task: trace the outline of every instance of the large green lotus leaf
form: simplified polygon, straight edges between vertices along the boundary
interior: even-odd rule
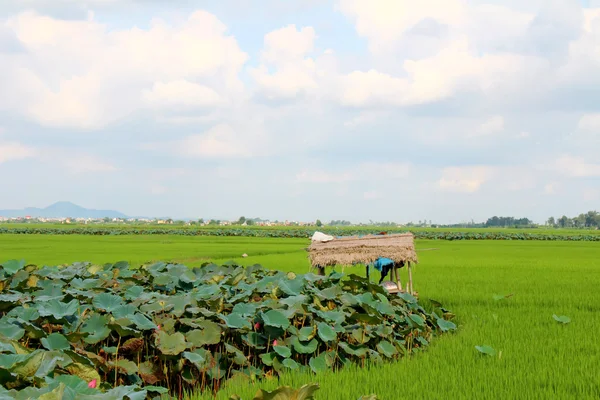
[[[334,341],[337,337],[337,335],[334,329],[329,325],[325,323],[321,322],[317,323],[318,329],[318,334],[321,339],[325,342],[329,342]]]
[[[270,353],[261,353],[259,356],[264,364],[268,366],[273,366],[273,363],[277,356],[277,353],[273,352],[268,352]]]
[[[12,341],[4,341],[0,340],[0,353],[9,353],[14,354],[15,352],[15,348]]]
[[[359,304],[359,300],[356,297],[356,296],[350,293],[343,293],[338,299],[343,305],[348,307],[352,307]]]
[[[194,295],[196,299],[197,300],[208,300],[213,298],[218,294],[220,294],[220,288],[218,285],[210,284],[206,284],[208,285],[203,285],[199,287],[197,293],[196,291]]]
[[[177,278],[173,276],[166,274],[165,274],[155,277],[153,283],[158,286],[167,287],[171,287],[175,285],[176,281]]]
[[[191,305],[191,299],[189,295],[181,295],[177,296],[173,296],[167,299],[164,303],[168,306],[172,306],[170,313],[177,317],[181,317],[185,311],[186,306]]]
[[[196,324],[202,329],[193,330],[185,334],[187,341],[196,347],[200,347],[202,346],[216,344],[220,343],[221,339],[221,329],[219,325],[213,322],[204,320],[206,321],[200,321]]]
[[[107,293],[101,293],[93,299],[92,303],[95,307],[99,309],[104,310],[109,313],[113,312],[116,309],[122,306],[123,302],[121,296],[114,295]]]
[[[374,331],[377,335],[386,338],[384,337],[388,337],[393,334],[394,331],[392,327],[387,325],[379,325]]]
[[[69,303],[64,303],[56,299],[51,299],[50,301],[38,303],[38,311],[41,316],[51,316],[58,320],[66,317],[70,317],[75,316],[78,312],[80,304],[78,300],[76,299],[71,300]],[[40,300],[38,298],[36,302]]]
[[[194,284],[197,280],[197,277],[195,273],[194,273],[186,267],[184,272],[180,275],[179,276],[179,280],[184,283],[190,284],[190,283]]]
[[[401,292],[396,295],[405,301],[405,302],[410,303],[417,303],[417,299],[409,293]]]
[[[45,353],[43,350],[36,350],[28,355],[23,359],[15,364],[12,368],[11,372],[19,376],[24,378],[28,378],[33,377],[41,365],[44,359]]]
[[[141,306],[140,305],[140,310],[144,313],[151,314],[161,312],[168,312],[171,305],[168,306],[169,308],[166,307],[166,305],[162,304],[158,301],[153,302],[145,304]]]
[[[108,316],[101,315],[96,313],[91,316],[83,325],[81,329],[82,333],[88,333],[84,340],[86,343],[93,344],[97,343],[107,338],[110,333],[110,329],[108,327]]]
[[[361,328],[354,329],[351,334],[352,338],[357,342],[361,344],[367,343],[370,339],[370,335],[365,329],[361,327]]]
[[[144,291],[144,287],[136,285],[130,287],[126,290],[124,294],[124,298],[128,300],[134,300],[139,299],[142,294]]]
[[[384,315],[388,315],[391,316],[395,315],[395,312],[394,307],[389,304],[389,303],[380,302],[376,304],[376,310],[380,313]]]
[[[203,349],[197,349],[192,352],[183,352],[183,357],[188,360],[193,364],[194,364],[199,371],[202,371],[209,367],[211,359],[210,354]]]
[[[251,297],[252,295],[252,290],[246,290],[241,292],[230,298],[230,303],[237,303],[241,300],[244,301]]]
[[[367,353],[368,348],[365,346],[359,346],[351,345],[347,343],[343,342],[339,342],[339,347],[345,352],[350,355],[361,357],[365,356]]]
[[[71,358],[64,353],[60,351],[49,351],[44,353],[43,359],[40,365],[35,374],[36,377],[41,378],[45,377],[54,372],[54,370],[57,365],[61,368],[65,368],[73,362]]]
[[[288,368],[292,370],[296,370],[299,369],[299,364],[295,361],[293,359],[287,358],[282,361],[282,363],[283,365]]]
[[[300,295],[304,287],[304,283],[302,278],[297,278],[292,280],[282,279],[278,285],[282,292],[289,296],[296,296]]]
[[[245,271],[241,270],[236,273],[233,273],[229,279],[225,282],[225,284],[233,287],[237,286],[245,277]]]
[[[19,270],[18,272],[13,275],[12,280],[10,286],[13,289],[17,289],[20,285],[20,284],[24,282],[29,278],[29,274],[27,271],[23,270]]]
[[[236,303],[231,312],[232,313],[238,314],[244,317],[247,317],[255,315],[257,308],[256,304],[252,303]]]
[[[456,326],[453,322],[440,318],[439,317],[436,321],[441,330],[444,332],[451,330],[456,330]]]
[[[163,354],[168,355],[177,355],[183,352],[187,347],[184,335],[180,331],[170,335],[162,331],[157,334],[156,345]]]
[[[376,346],[378,351],[382,354],[389,358],[390,358],[397,354],[397,350],[393,344],[387,341],[381,341]]]
[[[131,400],[143,400],[147,398],[147,391],[143,389],[136,385],[130,385],[128,386],[118,386],[104,393],[98,394],[89,394],[91,395],[83,394],[78,396],[76,400],[122,400],[126,399]]]
[[[116,319],[120,318],[127,317],[134,314],[137,310],[137,309],[138,308],[131,304],[127,304],[116,307],[112,312],[112,314]]]
[[[298,335],[299,340],[304,341],[308,341],[312,339],[316,336],[317,332],[317,330],[315,326],[306,326],[308,327],[304,327],[299,330]]]
[[[247,328],[251,328],[251,323],[245,318],[241,315],[236,313],[232,313],[228,315],[221,315],[220,317],[225,323],[229,328],[238,329]]]
[[[305,304],[308,298],[306,295],[300,295],[296,296],[292,296],[282,299],[279,300],[279,303],[283,304],[289,307],[291,307],[294,305],[300,305]]]
[[[246,357],[239,349],[232,345],[225,343],[225,348],[227,352],[232,354],[234,355],[233,360],[234,363],[238,365],[245,365],[249,362],[248,361]]]
[[[310,342],[306,343],[302,343],[298,338],[299,337],[294,337],[292,340],[292,345],[294,349],[297,353],[305,354],[309,354],[314,353],[317,349],[318,345],[318,341],[316,339],[312,339]]]
[[[27,359],[28,356],[23,354],[0,354],[0,368],[2,368],[8,370],[12,369],[14,365],[26,359]]]
[[[321,299],[328,300],[333,300],[337,299],[337,297],[343,293],[341,288],[338,286],[334,286],[318,291],[316,293]]]
[[[23,294],[18,292],[14,292],[10,291],[12,292],[0,294],[0,303],[16,303],[23,299]]]
[[[423,318],[419,315],[415,314],[410,314],[409,317],[412,321],[416,323],[418,326],[423,327],[425,326],[425,322]]]
[[[61,334],[57,333],[52,333],[41,340],[42,345],[49,350],[65,350],[70,348],[70,345],[66,337]]]
[[[270,310],[262,314],[262,318],[265,324],[266,325],[278,328],[286,329],[290,326],[290,322],[283,313],[277,310]]]
[[[279,355],[284,358],[288,358],[292,356],[291,355],[292,353],[290,348],[286,346],[280,345],[276,345],[278,346],[273,346],[273,350]]]
[[[137,330],[130,327],[130,325],[133,325],[133,322],[127,318],[120,318],[110,322],[109,321],[108,328],[115,331],[122,337],[127,337],[132,336],[136,337],[140,336],[140,331]]]
[[[129,319],[135,324],[138,329],[143,330],[152,330],[157,328],[157,325],[141,313],[136,313],[133,315],[128,316],[128,320]]]
[[[24,268],[25,264],[25,260],[9,260],[1,264],[6,274],[11,275],[15,274],[18,271]]]
[[[328,368],[327,362],[325,356],[326,358],[326,356],[325,352],[320,355],[315,357],[315,356],[311,357],[309,361],[309,365],[313,372],[317,373],[321,373],[325,372]]]
[[[25,333],[25,329],[22,328],[16,325],[6,321],[0,321],[0,336],[10,340],[19,340],[23,337]]]

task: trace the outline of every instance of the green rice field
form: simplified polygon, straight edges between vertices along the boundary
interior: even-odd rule
[[[600,399],[600,344],[596,331],[600,324],[600,244],[596,242],[486,241],[432,241],[418,240],[416,244],[420,263],[413,269],[414,286],[422,300],[435,299],[454,312],[459,331],[434,340],[427,351],[412,358],[381,366],[347,368],[341,372],[316,375],[290,374],[252,386],[246,383],[230,382],[218,395],[218,399],[227,399],[235,393],[245,400],[253,397],[259,387],[271,390],[280,385],[300,386],[311,381],[320,385],[315,399],[340,400],[358,399],[362,395],[375,394],[381,399]],[[309,240],[236,237],[136,236],[44,236],[0,234],[0,261],[24,258],[28,263],[52,265],[82,261],[101,263],[125,260],[135,265],[156,260],[173,261],[194,266],[210,261],[218,263],[233,260],[246,264],[261,264],[268,268],[303,273],[309,270],[306,248]],[[490,345],[497,353],[493,356],[482,355],[475,346]],[[569,317],[571,323],[563,324],[553,319],[553,315]],[[364,268],[354,267],[345,270],[364,275]],[[193,394],[195,399],[210,399],[209,395]],[[406,283],[406,271],[402,271],[401,280]],[[371,279],[379,279],[376,271]]]

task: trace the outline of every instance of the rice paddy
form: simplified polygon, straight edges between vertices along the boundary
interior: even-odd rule
[[[358,399],[361,395],[376,394],[379,399],[438,398],[591,399],[600,397],[600,351],[595,332],[600,323],[600,244],[591,242],[483,241],[458,242],[417,240],[416,245],[420,263],[414,269],[415,288],[421,299],[436,299],[457,314],[458,332],[435,340],[426,352],[396,363],[362,368],[350,367],[340,372],[316,375],[286,374],[279,380],[264,381],[259,387],[232,381],[218,395],[218,399],[228,399],[233,393],[250,400],[259,388],[273,389],[281,384],[296,387],[312,381],[320,385],[315,399]],[[308,271],[309,265],[305,249],[309,240],[227,237],[117,236],[113,237],[2,235],[0,239],[0,260],[25,258],[28,263],[52,265],[82,261],[100,263],[125,260],[135,265],[154,260],[177,261],[191,266],[210,261],[218,263],[233,259],[244,264],[261,264],[268,268],[301,273]],[[475,347],[489,345],[496,351],[494,356],[483,355]],[[570,323],[564,324],[555,320],[552,315],[569,317]],[[195,399],[208,399],[213,397],[197,393],[191,396]],[[353,273],[365,275],[361,267],[350,268]],[[402,271],[402,283],[406,281],[406,271]],[[376,272],[372,279],[380,278]]]

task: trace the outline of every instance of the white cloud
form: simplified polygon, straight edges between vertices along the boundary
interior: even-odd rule
[[[190,135],[178,140],[166,142],[155,142],[143,144],[142,149],[154,151],[165,151],[180,156],[195,158],[236,158],[255,157],[263,155],[267,153],[269,149],[265,147],[265,139],[264,134],[260,129],[256,130],[249,129],[245,130],[240,127],[235,127],[226,123],[216,125],[202,133]]]
[[[578,143],[589,146],[591,144],[596,145],[600,144],[600,113],[592,113],[588,114],[584,114],[579,120],[576,130],[568,135],[570,139]]]
[[[137,28],[114,30],[92,20],[61,20],[39,15],[33,12],[25,12],[5,20],[3,26],[15,34],[27,53],[0,54],[0,83],[5,89],[0,108],[19,111],[45,125],[87,128],[99,128],[128,116],[145,106],[145,99],[153,102],[211,104],[220,96],[227,98],[238,96],[244,88],[237,76],[248,57],[238,46],[235,38],[227,35],[225,25],[213,15],[204,11],[197,11],[174,26],[155,18],[148,29]],[[209,81],[217,96],[202,85]]]
[[[483,184],[490,180],[492,173],[492,168],[485,166],[473,166],[471,167],[447,167],[442,170],[442,175],[438,182],[437,181],[439,188],[445,191],[471,193],[477,192]]]
[[[572,177],[600,177],[600,164],[587,162],[583,157],[568,155],[563,155],[556,160],[554,164],[550,168],[564,175]]]
[[[285,99],[294,98],[300,94],[319,89],[317,81],[318,69],[314,59],[307,56],[314,51],[314,42],[317,36],[313,27],[303,27],[299,29],[293,24],[266,34],[264,38],[264,48],[261,54],[261,64],[256,68],[252,68],[248,71],[257,83],[262,94],[271,99]],[[270,67],[275,68],[274,72],[270,73]]]
[[[216,91],[206,86],[194,83],[184,80],[178,80],[166,83],[160,82],[155,82],[151,90],[145,90],[143,93],[143,99],[151,105],[155,107],[206,107],[215,106],[223,104],[224,100]]]
[[[371,52],[382,53],[391,49],[402,37],[408,30],[427,18],[442,24],[454,25],[462,23],[466,17],[466,3],[461,0],[433,0],[417,2],[406,0],[339,0],[340,10],[354,22],[359,35],[368,38]]]
[[[6,162],[24,159],[36,156],[37,152],[34,148],[15,142],[0,142],[0,164]]]

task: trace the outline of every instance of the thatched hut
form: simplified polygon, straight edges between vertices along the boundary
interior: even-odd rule
[[[327,241],[313,241],[308,248],[310,262],[313,268],[318,268],[321,272],[325,267],[334,265],[348,266],[359,264],[367,265],[373,263],[378,259],[384,257],[394,261],[391,278],[395,275],[395,279],[398,290],[402,290],[397,269],[406,265],[408,270],[409,278],[407,289],[411,294],[413,293],[411,263],[417,264],[418,260],[414,245],[414,236],[411,232],[403,234],[352,236],[337,238]]]

